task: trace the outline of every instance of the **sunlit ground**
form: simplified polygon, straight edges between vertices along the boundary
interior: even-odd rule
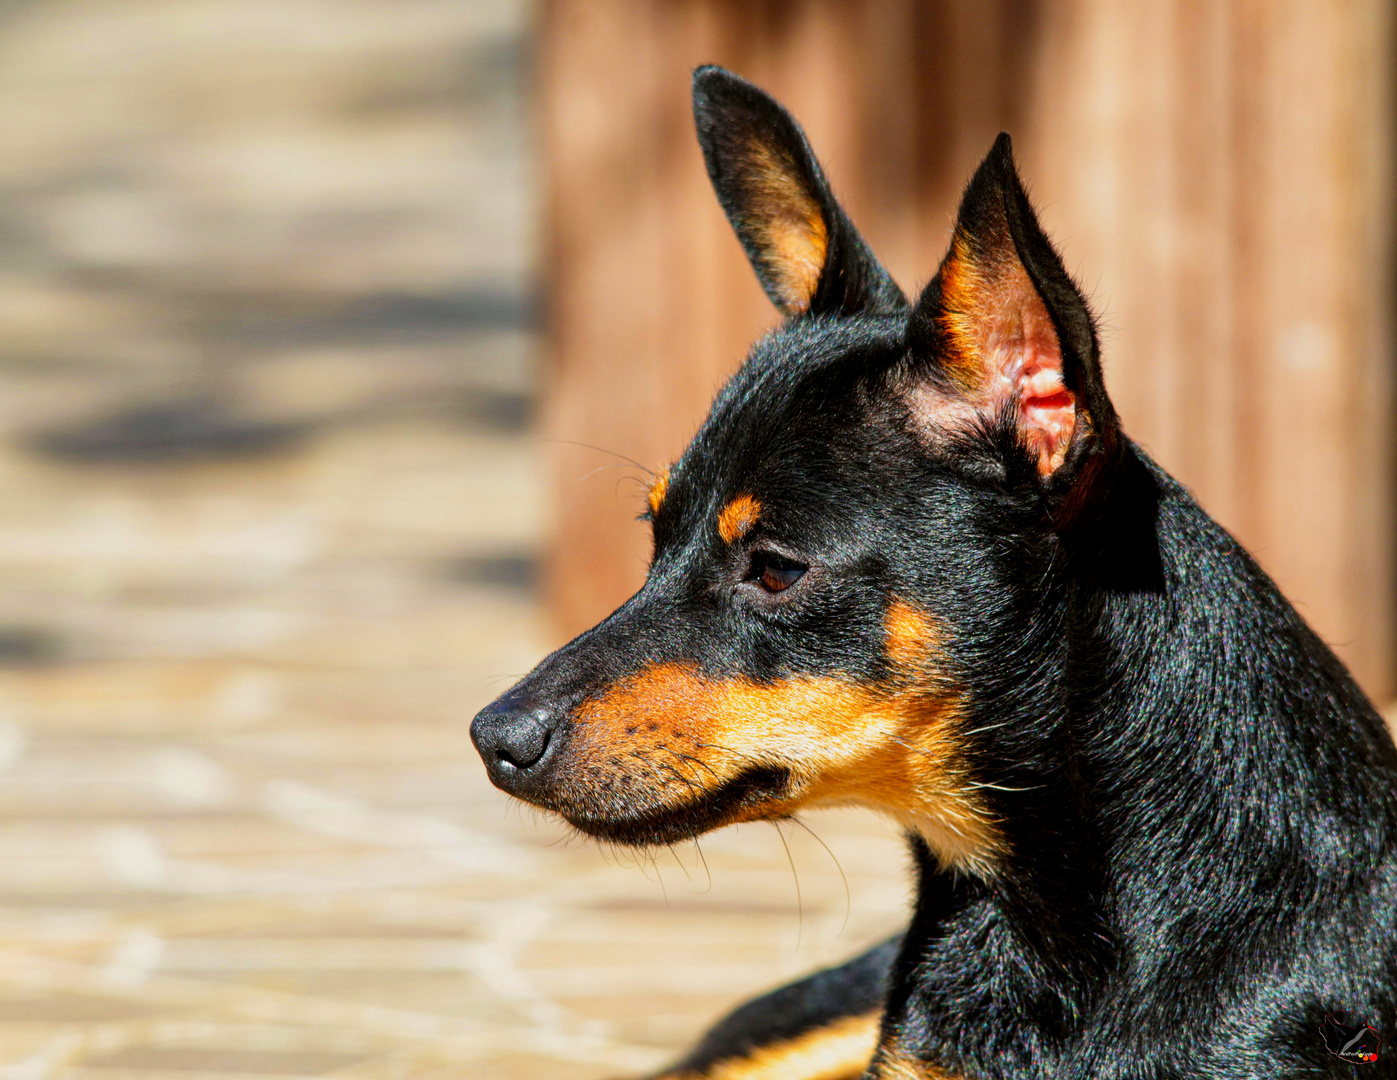
[[[363,427],[257,463],[111,469],[89,478],[12,453],[0,460],[3,588],[59,648],[71,642],[78,656],[12,663],[0,678],[5,717],[0,732],[0,1061],[14,1078],[86,1074],[411,1075],[447,1066],[473,1077],[596,1077],[655,1066],[736,997],[852,951],[897,925],[904,896],[902,850],[886,829],[861,816],[812,815],[808,822],[833,855],[797,826],[750,826],[652,857],[603,852],[511,804],[489,786],[466,738],[471,713],[540,654],[536,611],[527,590],[464,576],[478,544],[530,540],[537,514],[528,440],[422,423]]]

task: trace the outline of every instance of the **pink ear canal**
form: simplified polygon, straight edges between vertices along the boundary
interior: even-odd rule
[[[1047,313],[1038,297],[1031,292],[1022,297],[1023,306],[1020,311],[1021,338],[1018,349],[1010,349],[1010,355],[1000,361],[1017,370],[1014,381],[1020,403],[1020,424],[1025,440],[1033,451],[1040,474],[1049,475],[1061,465],[1072,440],[1076,425],[1076,398],[1066,387],[1063,378],[1061,349]]]

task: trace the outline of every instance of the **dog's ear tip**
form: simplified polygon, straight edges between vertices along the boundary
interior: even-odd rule
[[[692,74],[691,83],[692,94],[696,105],[705,104],[711,99],[729,98],[751,88],[751,84],[726,68],[713,64],[704,64],[695,68]]]
[[[985,158],[981,168],[988,179],[993,179],[999,187],[1019,185],[1018,171],[1013,151],[1012,139],[1008,131],[1000,131]]]

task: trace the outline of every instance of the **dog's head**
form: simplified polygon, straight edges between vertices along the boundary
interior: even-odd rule
[[[471,732],[495,784],[599,837],[631,843],[670,843],[732,822],[780,817],[817,803],[859,803],[890,813],[920,833],[945,864],[988,871],[1001,844],[990,787],[1011,775],[1013,734],[982,731],[993,701],[1039,679],[1045,633],[1032,605],[1065,530],[1090,512],[1121,437],[1101,378],[1092,316],[1037,222],[1016,173],[1007,136],[1000,137],[966,189],[949,254],[913,305],[873,256],[835,200],[799,126],[772,98],[726,71],[709,67],[694,74],[694,113],[711,180],[764,288],[788,319],[756,345],[681,458],[655,480],[648,497],[654,552],[646,583],[620,610],[549,657],[475,719]]]

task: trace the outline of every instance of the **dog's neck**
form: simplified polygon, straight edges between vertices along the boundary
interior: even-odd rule
[[[1263,924],[1284,934],[1296,905],[1344,895],[1354,874],[1378,874],[1397,849],[1397,796],[1386,783],[1397,761],[1373,708],[1326,647],[1314,636],[1240,547],[1143,454],[1129,447],[1097,518],[1071,539],[1055,579],[1039,589],[1032,624],[1039,659],[1032,678],[1000,676],[980,725],[1002,725],[972,750],[986,755],[992,809],[1002,822],[1008,851],[992,876],[948,872],[920,839],[911,840],[919,874],[918,906],[906,941],[893,1014],[937,1029],[904,1033],[907,1047],[962,1052],[1000,1019],[1038,1026],[1047,1043],[1067,1041],[1124,982],[1185,980],[1185,970],[1206,970],[1237,911],[1188,909],[1189,897],[1238,896],[1276,908]],[[1280,787],[1274,758],[1306,755],[1305,783]],[[1323,745],[1312,732],[1319,711],[1330,714]],[[1386,827],[1374,830],[1373,806],[1386,806]],[[1328,836],[1312,836],[1301,823],[1326,822]]]

